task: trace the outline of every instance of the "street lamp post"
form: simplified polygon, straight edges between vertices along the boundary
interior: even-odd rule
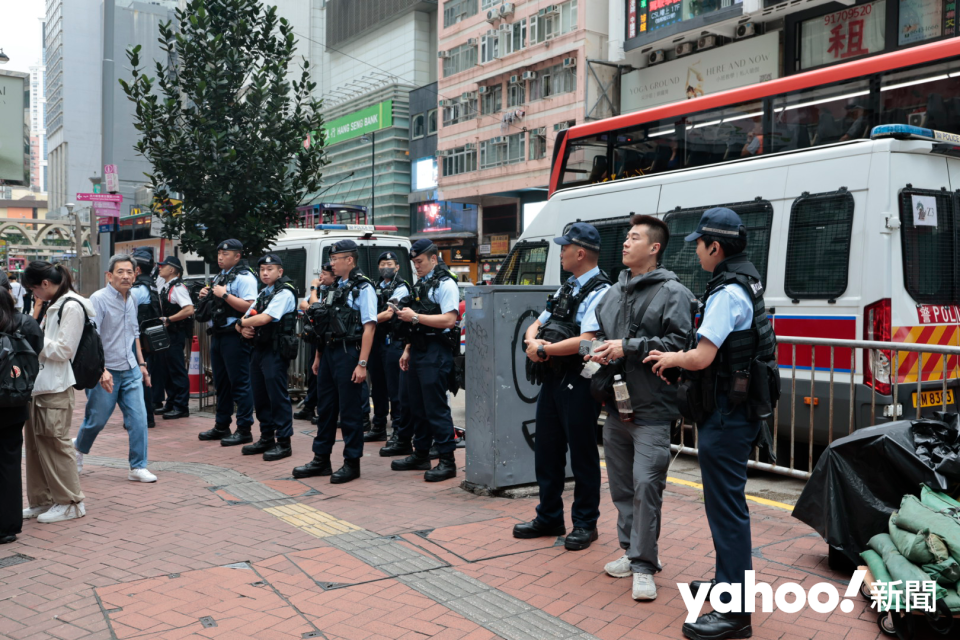
[[[361,138],[362,142],[371,142],[371,209],[370,223],[373,224],[375,220],[375,132],[371,132],[368,137],[365,133]]]

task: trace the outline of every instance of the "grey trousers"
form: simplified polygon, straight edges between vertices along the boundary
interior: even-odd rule
[[[655,574],[661,570],[658,555],[658,540],[660,532],[662,499],[670,457],[670,422],[652,423],[644,426],[622,422],[615,410],[606,419],[603,429],[604,452],[612,500],[618,512],[618,536],[621,547],[631,561],[631,567],[634,573]]]

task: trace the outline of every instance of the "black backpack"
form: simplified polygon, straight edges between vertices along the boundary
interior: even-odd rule
[[[21,407],[27,405],[31,398],[34,384],[40,368],[38,356],[21,331],[21,326],[13,333],[0,333],[0,407]]]
[[[62,314],[66,303],[72,300],[81,305],[84,319],[84,325],[81,338],[71,363],[76,382],[74,388],[80,390],[91,389],[98,385],[105,369],[105,359],[101,339],[94,324],[90,320],[81,302],[73,298],[68,298],[60,307],[58,318],[59,323],[62,319]]]

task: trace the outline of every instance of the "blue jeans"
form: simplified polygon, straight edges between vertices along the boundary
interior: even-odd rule
[[[96,438],[111,416],[118,403],[124,419],[124,427],[128,430],[129,444],[129,461],[131,469],[146,468],[148,463],[147,416],[143,393],[143,378],[139,367],[125,371],[110,370],[114,382],[113,391],[109,393],[100,385],[86,391],[87,401],[84,420],[77,435],[76,446],[81,453],[88,454]]]

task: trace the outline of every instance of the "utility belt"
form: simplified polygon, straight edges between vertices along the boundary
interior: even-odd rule
[[[409,337],[408,342],[412,348],[418,351],[423,352],[427,350],[431,342],[435,342],[452,349],[453,339],[450,337],[456,335],[459,346],[459,333],[452,330],[445,333],[439,330],[433,330],[423,331],[415,328]]]
[[[717,408],[716,398],[722,395],[726,397],[731,407],[745,406],[747,417],[750,421],[765,420],[771,417],[780,395],[780,376],[778,367],[775,361],[762,361],[755,358],[750,361],[749,368],[722,374],[717,372],[715,364],[700,372],[683,372],[677,391],[678,408],[683,417],[698,424],[703,424]]]
[[[235,322],[224,326],[218,326],[218,324],[208,327],[206,331],[209,336],[221,336],[227,334],[236,334]],[[232,319],[237,321],[241,318],[238,317],[228,317],[222,321],[228,321]]]

